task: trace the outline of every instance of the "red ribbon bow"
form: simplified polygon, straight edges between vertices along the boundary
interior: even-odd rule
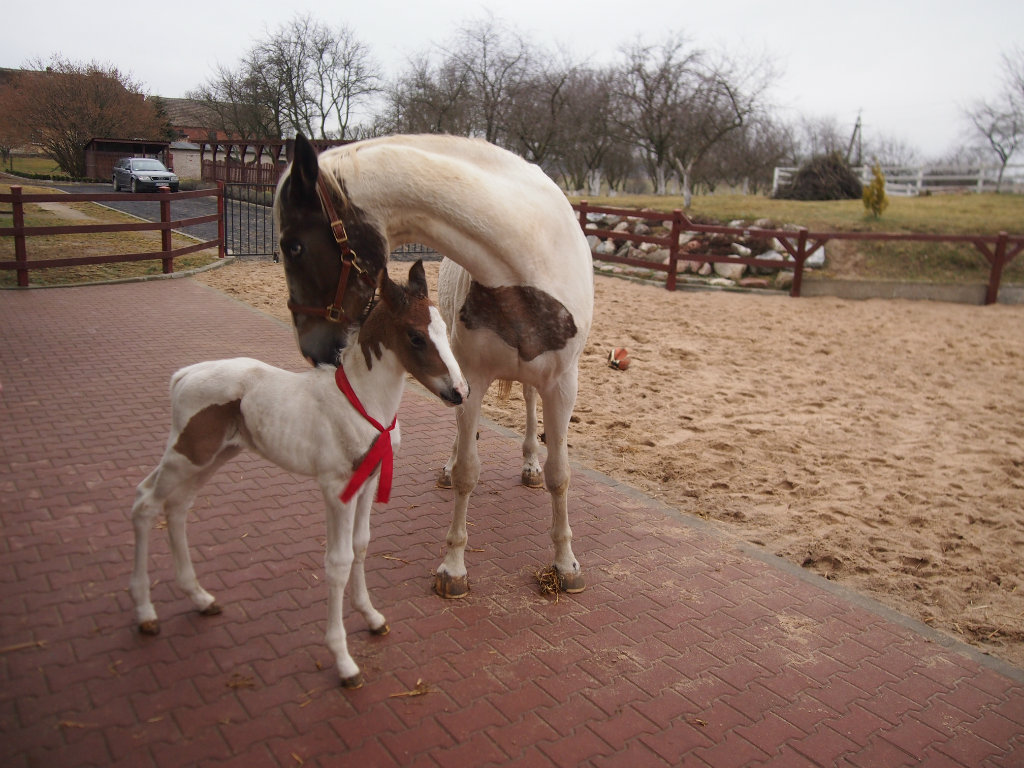
[[[340,495],[341,502],[347,503],[371,475],[379,464],[381,471],[376,500],[381,503],[387,503],[390,499],[393,471],[393,453],[391,433],[397,422],[397,415],[387,429],[368,415],[355,393],[342,367],[336,369],[336,384],[356,410],[372,425],[380,432],[367,453],[355,469],[354,473]]]

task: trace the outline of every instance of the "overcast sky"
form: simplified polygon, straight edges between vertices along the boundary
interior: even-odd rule
[[[0,66],[16,68],[57,53],[73,61],[109,63],[130,74],[150,94],[177,98],[208,79],[218,64],[233,67],[251,44],[299,13],[309,12],[328,25],[348,24],[367,45],[390,77],[401,71],[412,54],[449,41],[458,26],[486,18],[487,12],[549,50],[566,49],[575,60],[597,65],[614,62],[619,48],[641,36],[645,42],[660,43],[672,32],[682,32],[696,47],[729,53],[734,59],[768,57],[780,74],[770,95],[784,117],[829,116],[851,131],[859,112],[863,113],[864,139],[894,138],[933,158],[959,145],[965,129],[962,108],[998,93],[1001,55],[1024,43],[1024,2],[1020,0],[844,0],[770,0],[717,0],[701,3],[672,0],[580,1],[574,0],[376,0],[303,3],[239,0],[153,5],[111,0],[101,3],[61,0],[4,3]]]

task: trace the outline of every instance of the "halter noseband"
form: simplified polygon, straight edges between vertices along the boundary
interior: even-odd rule
[[[329,190],[321,172],[317,179],[317,190],[323,211],[327,217],[334,238],[340,250],[341,264],[341,272],[333,303],[324,308],[299,305],[289,299],[287,303],[288,309],[294,313],[310,315],[324,318],[330,322],[353,322],[353,318],[348,317],[342,307],[342,300],[347,287],[350,274],[353,268],[362,280],[372,285],[372,281],[369,277],[365,268],[361,264],[355,251],[351,248],[343,220],[338,215],[331,199]],[[355,320],[360,320],[366,315],[365,311]],[[373,304],[372,296],[367,308]]]

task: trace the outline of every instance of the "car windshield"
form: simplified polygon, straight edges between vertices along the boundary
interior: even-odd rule
[[[166,171],[165,167],[159,161],[150,159],[145,159],[141,160],[137,160],[133,162],[133,166],[136,170],[151,171]]]

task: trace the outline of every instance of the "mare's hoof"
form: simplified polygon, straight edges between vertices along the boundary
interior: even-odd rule
[[[436,487],[443,489],[451,489],[453,485],[452,479],[450,474],[446,469],[442,469],[439,473],[436,482]]]
[[[390,627],[386,622],[379,627],[375,628],[370,627],[371,634],[378,636],[383,636],[387,635],[390,631]]]
[[[140,634],[152,636],[158,635],[160,632],[160,625],[158,620],[155,619],[141,622],[138,627]]]
[[[533,471],[525,468],[522,472],[521,479],[522,485],[534,489],[538,489],[543,487],[543,474],[541,470]]]
[[[581,571],[577,571],[573,573],[563,573],[556,568],[552,568],[557,577],[559,590],[566,593],[573,594],[580,593],[585,590],[585,580]]]
[[[199,611],[200,615],[205,616],[214,616],[219,615],[223,612],[221,606],[214,602],[205,608]]]
[[[346,689],[353,690],[361,688],[364,683],[363,677],[361,671],[352,676],[345,678],[341,678],[341,686]]]
[[[434,585],[434,592],[445,599],[459,599],[468,595],[469,591],[468,576],[454,577],[444,572],[435,574]]]

